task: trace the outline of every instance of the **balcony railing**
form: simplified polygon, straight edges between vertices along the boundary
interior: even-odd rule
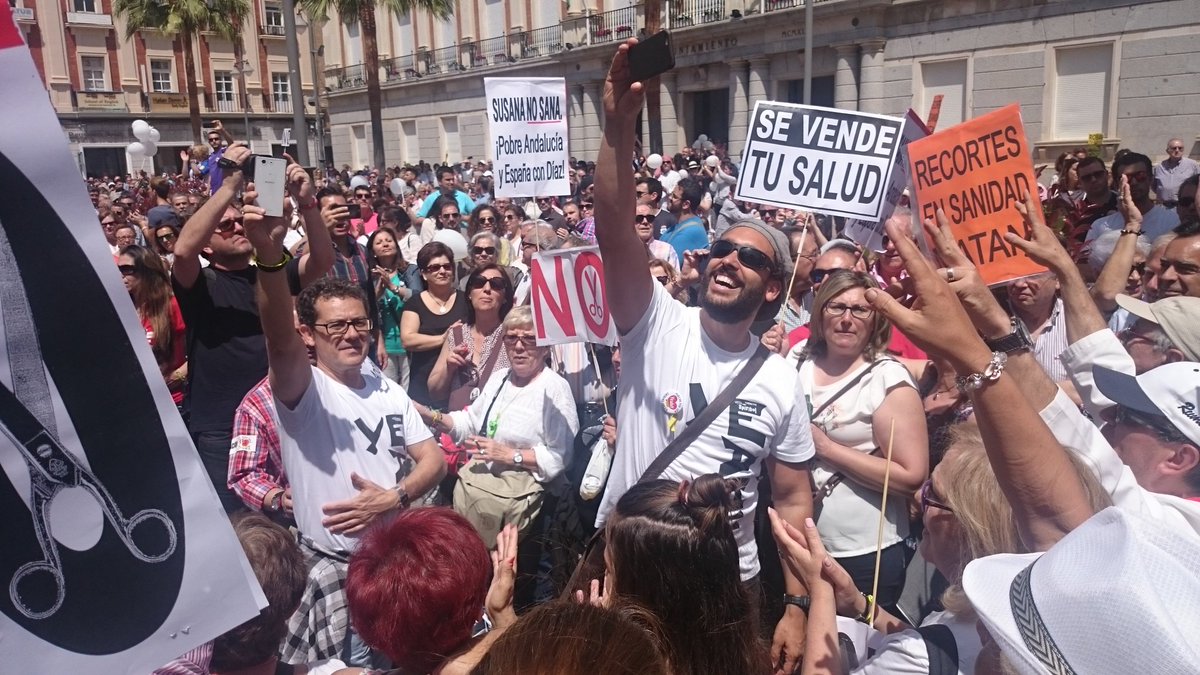
[[[635,5],[591,15],[588,19],[588,28],[590,39],[590,44],[598,44],[626,39],[633,36],[639,28],[639,14]]]
[[[414,56],[410,55],[399,56],[387,59],[381,61],[381,67],[385,81],[389,82],[420,77],[420,74],[416,66],[416,60]]]
[[[265,24],[260,27],[260,33],[265,36],[276,36],[281,37],[285,36],[285,31],[284,26],[275,24]]]
[[[564,50],[561,24],[531,30],[524,33],[521,43],[521,58],[533,58],[543,56],[547,56],[558,53]]]
[[[334,91],[364,86],[366,82],[364,66],[360,64],[343,67],[326,69],[325,74],[325,83],[327,89]]]
[[[212,104],[211,109],[217,112],[226,113],[241,112],[241,107],[236,100],[224,100],[217,98]]]
[[[459,46],[455,45],[431,51],[426,53],[426,72],[433,74],[452,74],[467,69],[462,63]]]
[[[728,19],[725,0],[677,0],[669,4],[669,29],[676,29],[720,21]]]
[[[292,112],[292,102],[288,99],[284,99],[272,98],[272,111],[276,113],[283,113],[287,114]]]
[[[502,35],[497,37],[490,38],[477,42],[473,54],[473,66],[494,65],[516,61],[509,55],[509,40],[507,36]]]

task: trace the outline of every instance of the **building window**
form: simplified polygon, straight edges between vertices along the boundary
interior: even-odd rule
[[[273,109],[281,111],[290,110],[291,106],[290,87],[290,81],[288,73],[273,73],[271,78]]]
[[[938,95],[942,96],[939,113],[936,123],[936,129],[943,129],[959,124],[970,117],[968,98],[968,63],[966,59],[920,63],[920,77],[922,97],[918,113],[927,117]]]
[[[170,60],[164,59],[154,59],[150,61],[151,85],[152,91],[158,93],[169,93],[174,91],[172,83],[172,65]]]
[[[270,35],[283,35],[284,31],[283,12],[281,2],[270,1],[264,3],[264,33]]]
[[[416,164],[420,159],[420,154],[419,141],[417,133],[417,125],[415,120],[405,120],[400,122],[401,136],[403,143],[402,156],[405,162]]]
[[[77,12],[96,13],[97,9],[96,7],[97,3],[96,0],[73,0],[73,11]]]
[[[233,73],[228,71],[216,71],[214,74],[214,96],[217,109],[221,111],[231,111],[236,110],[235,99],[235,90]]]
[[[459,130],[458,117],[447,116],[440,119],[442,129],[442,156],[452,162],[462,161],[463,155]]]
[[[108,89],[105,72],[105,57],[101,56],[80,56],[83,87],[84,91],[107,91]]]
[[[1083,140],[1093,133],[1106,133],[1110,97],[1112,58],[1112,44],[1104,44],[1059,49],[1055,51],[1055,73],[1053,115],[1053,131],[1055,139],[1068,140]]]

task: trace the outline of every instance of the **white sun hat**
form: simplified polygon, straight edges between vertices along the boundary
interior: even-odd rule
[[[1045,553],[995,555],[972,561],[964,570],[963,587],[974,608],[1009,663],[1020,673],[1067,675],[1183,674],[1200,672],[1200,590],[1200,537],[1110,506],[1084,523]]]

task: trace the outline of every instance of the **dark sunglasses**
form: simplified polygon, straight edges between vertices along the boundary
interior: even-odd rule
[[[650,215],[635,215],[635,222],[640,223],[646,223],[654,221],[654,216]]]
[[[665,286],[669,281],[669,277],[665,275],[657,276],[654,277],[657,282]]]
[[[489,216],[482,216],[478,218],[478,222],[482,224],[491,224],[496,222],[496,218]]]
[[[477,277],[470,280],[467,286],[468,290],[478,290],[487,286],[494,291],[501,292],[506,290],[506,285],[501,277]]]
[[[953,508],[939,500],[938,496],[933,491],[931,479],[927,479],[922,485],[920,492],[921,511],[924,513],[928,511],[930,507],[935,507],[946,511],[950,513],[954,513]]]
[[[1184,442],[1188,440],[1166,417],[1147,414],[1120,405],[1112,418],[1113,425],[1122,425],[1150,430],[1163,441],[1170,442]]]
[[[227,236],[233,233],[236,227],[243,224],[243,219],[239,216],[237,219],[225,220],[220,221],[217,227],[217,232],[223,236]]]
[[[1145,183],[1149,178],[1149,173],[1143,170],[1124,174],[1127,179],[1130,183]]]
[[[510,347],[515,347],[518,343],[529,349],[536,347],[536,336],[530,335],[510,335],[506,334],[503,338],[504,343]]]
[[[718,239],[709,248],[710,260],[723,259],[736,251],[739,262],[746,267],[759,271],[772,269],[774,265],[772,258],[765,253],[751,246],[743,245],[738,245],[728,240]]]
[[[173,233],[162,234],[157,236],[158,241],[168,241],[176,239],[177,235]]]
[[[595,207],[593,203],[581,203],[581,208],[591,210]]]
[[[839,272],[846,272],[849,271],[841,268],[826,269],[814,268],[810,274],[810,279],[813,284],[820,284],[827,278],[832,275]]]
[[[1100,178],[1106,176],[1106,171],[1102,170],[1098,170],[1087,174],[1081,174],[1078,176],[1080,181],[1088,181]]]
[[[136,274],[137,269],[135,265],[118,265],[118,269],[122,276],[131,276]]]
[[[472,248],[473,255],[488,255],[492,256],[496,255],[497,247],[487,247],[477,246]]]
[[[371,193],[356,193],[354,196],[355,199],[362,200],[371,198]]]
[[[460,218],[462,213],[455,212],[453,213],[446,213],[440,214],[439,218],[446,220]]]
[[[424,267],[423,270],[428,273],[435,273],[441,271],[451,272],[454,269],[452,264],[448,263],[433,263]]]

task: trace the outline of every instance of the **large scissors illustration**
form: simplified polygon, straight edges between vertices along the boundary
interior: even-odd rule
[[[0,433],[12,441],[28,467],[31,487],[29,504],[35,532],[43,557],[18,567],[9,584],[9,595],[14,606],[29,619],[45,619],[60,610],[66,595],[67,583],[62,572],[62,562],[49,518],[49,506],[61,490],[80,486],[91,493],[131,554],[142,562],[157,563],[169,558],[178,544],[175,524],[159,509],[144,509],[127,518],[105,486],[55,438],[51,392],[45,376],[36,330],[6,236],[0,229],[0,278],[4,308],[3,319],[14,390],[0,383]],[[162,553],[145,552],[132,537],[135,528],[155,520],[165,529],[167,545]],[[25,598],[33,585],[39,593],[43,587],[35,578],[44,574],[50,575],[54,598],[48,606],[34,607]]]
[[[159,509],[146,509],[126,518],[104,485],[70,453],[64,449],[17,399],[7,387],[0,386],[0,419],[5,420],[0,430],[14,442],[29,468],[31,488],[31,511],[36,535],[42,550],[43,560],[26,563],[17,570],[9,585],[9,593],[14,606],[31,619],[41,619],[53,615],[61,606],[65,597],[66,589],[58,547],[50,527],[48,506],[59,492],[70,487],[82,487],[88,490],[100,504],[106,516],[132,555],[143,562],[155,563],[166,559],[174,552],[177,542],[174,523]],[[55,592],[53,604],[45,609],[36,609],[22,599],[21,583],[39,573],[47,573],[52,576]],[[167,549],[159,553],[145,552],[132,537],[133,532],[138,526],[154,520],[166,530]]]

